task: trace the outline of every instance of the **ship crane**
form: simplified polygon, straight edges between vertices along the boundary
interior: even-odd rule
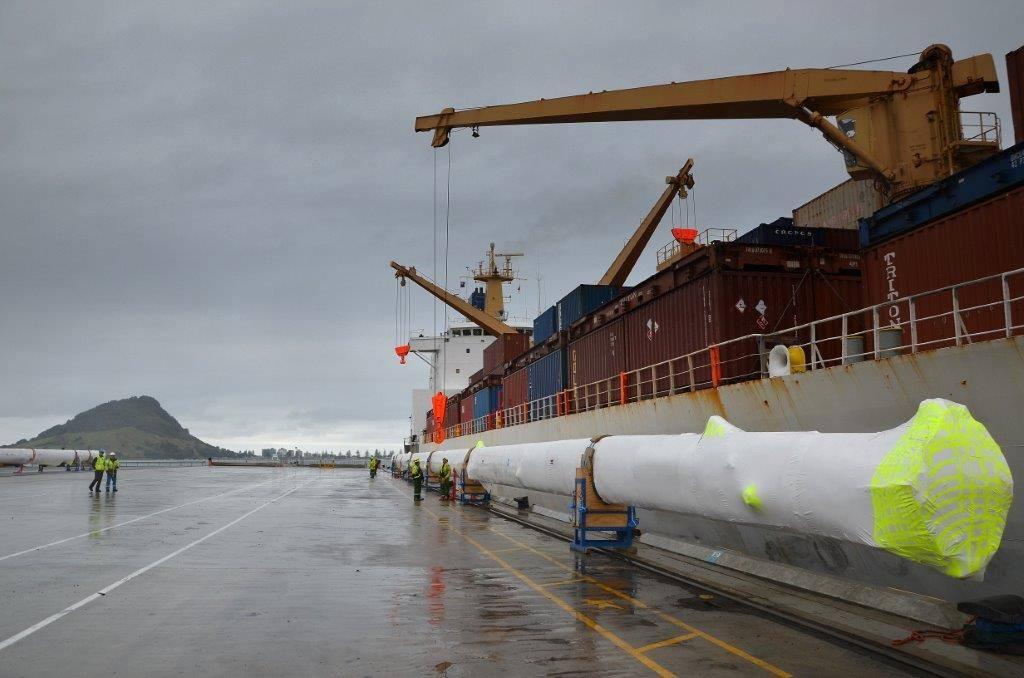
[[[647,245],[675,196],[686,198],[688,189],[694,187],[694,180],[691,172],[694,162],[691,157],[686,162],[677,175],[666,177],[666,188],[597,284],[619,287],[623,286],[645,247]]]
[[[480,128],[490,126],[650,120],[793,118],[821,131],[826,140],[843,151],[848,173],[855,179],[874,178],[891,200],[936,182],[982,160],[998,150],[998,123],[981,124],[966,137],[960,117],[960,98],[976,94],[1000,91],[992,54],[983,54],[956,61],[946,45],[932,45],[923,51],[919,62],[906,73],[848,69],[796,69],[599,92],[457,111],[451,108],[415,120],[415,131],[434,131],[432,146],[447,145],[451,129],[470,127],[476,137]],[[837,116],[837,125],[825,116]]]
[[[414,267],[406,267],[391,260],[390,265],[396,272],[394,277],[411,281],[480,327],[490,335],[497,337],[507,334],[514,334],[518,331],[505,323],[498,317],[487,312],[487,307],[482,311],[456,295],[442,288],[418,273]],[[500,284],[497,311],[503,311],[503,300],[500,295]],[[492,245],[491,253],[494,254]]]

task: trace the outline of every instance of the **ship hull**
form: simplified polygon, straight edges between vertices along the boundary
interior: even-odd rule
[[[966,405],[1000,445],[1014,475],[1024,479],[1024,340],[1017,337],[865,362],[772,379],[764,379],[565,416],[448,440],[439,449],[464,450],[481,440],[485,446],[620,434],[669,434],[702,431],[709,416],[718,415],[748,431],[871,432],[896,426],[911,418],[924,398],[943,397]],[[958,580],[883,551],[834,540],[657,511],[639,511],[640,527],[648,538],[662,538],[714,549],[724,549],[812,571],[953,600],[1024,590],[1024,571],[1017,565],[1024,560],[1024,502],[1013,502],[1001,548],[988,567],[983,581]],[[545,513],[567,516],[567,498],[494,486],[491,493],[498,497],[529,496],[530,504]]]

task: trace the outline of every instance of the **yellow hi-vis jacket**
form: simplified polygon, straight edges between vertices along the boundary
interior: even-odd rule
[[[102,456],[98,456],[94,461],[94,471],[102,471],[106,470],[106,457]]]
[[[372,470],[376,470],[379,465],[379,463],[378,459],[374,458],[370,460],[369,464],[369,468]]]
[[[114,472],[116,473],[119,467],[119,459],[112,459],[108,458],[106,461],[105,471],[110,472]]]
[[[411,468],[411,478],[415,480],[416,479],[422,478],[422,471],[420,466],[418,463],[414,463]]]
[[[450,480],[452,471],[449,463],[443,463],[439,475],[439,479],[442,481],[446,481]]]

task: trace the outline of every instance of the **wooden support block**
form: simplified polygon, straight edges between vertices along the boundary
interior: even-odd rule
[[[618,504],[609,504],[601,500],[594,487],[592,475],[585,468],[576,468],[576,479],[585,479],[587,518],[586,516],[587,527],[625,528],[628,524],[629,515],[627,506]],[[578,506],[582,498],[577,485],[577,490],[575,500]]]

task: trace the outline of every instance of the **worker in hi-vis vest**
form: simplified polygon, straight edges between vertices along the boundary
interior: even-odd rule
[[[441,500],[445,501],[449,499],[450,492],[451,488],[452,470],[447,458],[443,458],[441,468],[439,474],[439,479]]]
[[[93,461],[94,477],[89,486],[90,494],[94,489],[98,494],[102,482],[104,473],[106,466],[105,451],[101,449],[98,453],[98,455]]]
[[[414,500],[419,501],[422,499],[421,494],[423,478],[423,473],[420,467],[419,460],[417,459],[412,461],[410,472],[410,476],[413,482],[414,488]]]
[[[111,489],[111,484],[113,484],[113,492],[117,492],[117,475],[119,464],[116,453],[111,452],[108,457],[105,464],[106,478],[106,490],[108,493]]]
[[[379,460],[375,457],[370,459],[369,464],[369,472],[371,478],[375,478],[379,464]]]

